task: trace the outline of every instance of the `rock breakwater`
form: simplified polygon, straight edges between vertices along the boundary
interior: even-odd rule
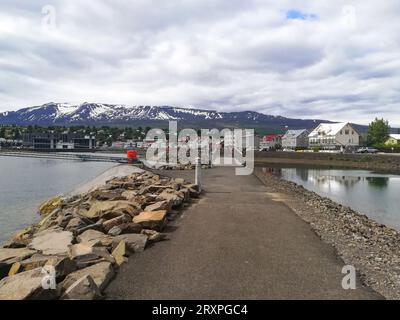
[[[176,216],[183,204],[199,196],[196,185],[179,178],[175,179],[161,176],[151,172],[146,171],[110,179],[104,185],[80,195],[76,195],[66,198],[57,197],[49,200],[39,208],[43,218],[39,223],[18,233],[0,249],[0,299],[101,299],[105,288],[112,279],[120,266],[127,261],[130,255],[141,252],[151,243],[163,240],[168,236],[163,232],[169,221]]]

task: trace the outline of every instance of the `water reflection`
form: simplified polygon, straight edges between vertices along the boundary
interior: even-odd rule
[[[400,175],[380,174],[365,170],[348,170],[326,169],[304,168],[263,168],[264,174],[277,176],[296,183],[325,197],[329,197],[335,201],[351,207],[355,210],[365,214],[379,222],[396,228],[400,230],[400,213],[397,208],[398,196],[400,193]]]
[[[368,183],[371,187],[380,188],[385,188],[387,187],[389,182],[389,178],[385,177],[367,177],[366,179]]]

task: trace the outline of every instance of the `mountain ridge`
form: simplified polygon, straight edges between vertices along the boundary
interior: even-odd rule
[[[268,115],[254,111],[222,112],[214,110],[165,106],[129,106],[121,104],[111,104],[93,103],[85,102],[81,104],[61,103],[50,102],[42,105],[19,109],[19,110],[0,113],[0,124],[7,125],[62,125],[66,126],[77,125],[146,125],[152,126],[165,124],[167,120],[174,120],[178,121],[180,125],[191,125],[199,128],[218,127],[216,128],[231,127],[264,128],[268,130],[280,132],[286,128],[295,129],[305,128],[312,129],[322,122],[333,122],[328,120],[312,119],[300,119],[288,118],[280,116]],[[365,126],[356,125],[357,128],[364,132]]]

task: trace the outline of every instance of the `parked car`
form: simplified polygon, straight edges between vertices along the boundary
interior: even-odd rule
[[[358,148],[357,153],[377,153],[378,151],[378,150],[374,148],[364,147],[359,149]]]

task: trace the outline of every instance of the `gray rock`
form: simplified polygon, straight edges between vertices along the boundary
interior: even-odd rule
[[[165,200],[169,202],[173,207],[181,205],[184,199],[184,194],[181,192],[174,190],[168,189],[159,194],[158,199],[161,200]]]
[[[76,217],[69,220],[69,221],[65,228],[68,231],[70,231],[78,229],[84,226],[85,226],[85,224],[82,220],[82,219]]]
[[[40,254],[36,254],[28,259],[24,260],[20,262],[21,268],[23,271],[27,271],[42,267],[46,265],[50,265],[54,267],[56,272],[56,278],[62,278],[72,272],[76,270],[77,267],[75,262],[68,257],[64,256],[48,256]]]
[[[95,223],[91,223],[87,225],[85,225],[76,229],[74,233],[77,235],[79,235],[88,230],[92,230],[101,231],[103,230],[103,219],[101,219]]]
[[[148,237],[148,241],[149,243],[153,243],[165,240],[167,237],[168,236],[164,233],[160,233],[154,230],[145,229],[141,231],[141,234],[145,235]]]
[[[104,231],[108,233],[108,231],[112,229],[114,227],[127,222],[132,219],[130,217],[130,219],[126,216],[124,215],[122,215],[115,218],[103,222],[103,227]]]
[[[135,233],[139,233],[141,232],[143,228],[140,224],[136,224],[132,222],[128,223],[127,223],[117,226],[123,231],[120,233],[125,234]]]
[[[60,285],[62,292],[64,292],[74,283],[84,276],[89,275],[91,276],[101,292],[103,291],[113,278],[115,276],[115,272],[110,262],[102,262],[92,266],[76,271],[68,275]]]
[[[127,249],[132,252],[134,253],[143,252],[146,246],[147,242],[147,236],[142,234],[125,234],[114,237],[113,242],[113,248],[115,248],[121,241],[125,241]]]
[[[42,268],[39,268],[17,274],[16,275],[2,279],[0,282],[0,300],[24,300],[28,299],[41,300],[49,300],[57,298],[57,290],[45,289],[43,288],[42,283],[45,275],[46,274],[42,273]]]
[[[99,289],[94,281],[90,275],[86,275],[81,278],[71,285],[65,292],[60,299],[67,300],[98,300],[103,298]]]
[[[164,200],[165,201],[160,201],[150,205],[146,206],[145,210],[143,211],[152,211],[165,210],[169,211],[170,210],[172,206],[172,203],[173,202]]]
[[[122,233],[122,229],[118,226],[115,226],[108,231],[108,235],[113,236],[117,236],[121,234]]]
[[[102,246],[109,246],[112,244],[113,238],[99,231],[95,230],[88,230],[83,233],[77,237],[77,241],[86,243],[94,245],[95,244],[100,242]]]
[[[98,246],[94,246],[90,244],[86,243],[81,243],[70,246],[69,257],[74,261],[79,268],[84,268],[95,264],[103,261],[107,261],[111,263],[115,263],[115,260],[105,247]]]
[[[0,248],[0,262],[10,264],[14,264],[12,263],[18,262],[31,256],[36,253],[36,252],[37,251],[26,248]]]
[[[68,247],[71,243],[73,239],[72,233],[68,231],[48,230],[39,233],[34,237],[32,241],[29,245],[30,248],[40,251],[46,255],[62,255],[68,253]]]

